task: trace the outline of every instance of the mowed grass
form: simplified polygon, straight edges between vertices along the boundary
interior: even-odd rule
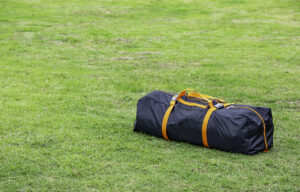
[[[300,3],[296,0],[247,1],[243,0],[211,0],[195,1],[191,0],[145,1],[129,0],[125,1],[31,0],[0,0],[0,191],[300,191]],[[222,98],[226,101],[272,108],[275,128],[274,137],[274,146],[270,152],[251,156],[230,153],[177,142],[170,142],[132,131],[135,118],[137,99],[154,90],[178,92],[186,88],[192,88],[206,94]]]

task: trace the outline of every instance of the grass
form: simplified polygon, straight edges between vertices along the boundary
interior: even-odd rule
[[[211,1],[177,0],[162,1],[154,0],[101,1],[17,0],[0,0],[0,191],[300,191],[300,161],[300,3],[296,0],[247,1],[243,0],[215,0]],[[154,90],[178,92],[186,88],[193,88],[202,93],[222,98],[226,101],[272,108],[275,128],[274,137],[274,147],[270,152],[252,156],[234,154],[176,142],[169,142],[132,131],[135,118],[137,99]]]

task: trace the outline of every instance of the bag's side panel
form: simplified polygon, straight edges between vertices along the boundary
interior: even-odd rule
[[[248,115],[249,120],[253,126],[252,125],[249,132],[250,140],[250,145],[251,143],[250,152],[252,153],[256,153],[265,150],[266,146],[265,143],[264,130],[263,123],[257,114],[253,113]],[[266,136],[266,140],[268,145],[269,150],[273,145],[273,132],[274,130],[272,118],[272,114],[270,108],[259,107],[255,107],[249,106],[250,107],[254,110],[261,116],[264,121],[266,128],[265,132]]]
[[[134,131],[146,133],[157,137],[163,138],[162,133],[162,123],[164,115],[169,106],[173,95],[171,94],[159,91],[154,91],[143,97],[138,101],[137,108],[136,120],[135,122]]]
[[[222,108],[224,109],[219,109],[213,112],[208,123],[207,130],[207,135],[208,143],[211,148],[214,148],[227,151],[245,153],[247,154],[249,149],[248,127],[248,121],[246,117],[242,114],[236,111],[234,112],[227,108]]]
[[[138,101],[137,110],[136,123],[135,121],[134,131],[146,133],[150,135],[151,135],[162,138],[162,129],[161,127],[164,114],[167,109],[167,108],[166,104],[160,102],[156,102],[156,101],[149,97],[144,97]]]
[[[272,112],[270,108],[266,108],[267,115],[265,120],[266,126],[266,133],[267,141],[269,148],[272,148],[273,146],[273,140],[274,128],[273,121]]]
[[[170,140],[177,141],[185,142],[197,145],[202,145],[203,147],[202,138],[202,121],[203,121],[206,110],[198,107],[187,106],[181,103],[177,102],[170,116],[168,124],[167,132],[170,139]]]

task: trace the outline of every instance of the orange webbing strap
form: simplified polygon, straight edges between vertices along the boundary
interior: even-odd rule
[[[213,111],[214,111],[218,108],[212,107],[210,107],[207,112],[204,118],[202,126],[202,141],[204,146],[208,148],[209,148],[208,142],[207,139],[207,128],[208,122]]]
[[[218,100],[222,102],[226,102],[223,100],[218,98],[203,94],[197,93],[199,92],[193,93],[195,92],[189,92],[188,95],[189,96],[205,100],[207,101],[212,100]]]
[[[179,94],[180,95],[175,95],[173,96],[171,101],[170,104],[169,108],[167,110],[164,115],[162,123],[162,134],[164,138],[164,139],[169,140],[168,136],[167,135],[167,125],[170,114],[175,105],[177,99],[179,99],[184,95],[185,95],[186,92],[191,90],[193,89],[186,89]]]
[[[164,139],[169,140],[168,135],[167,137],[167,132],[166,127],[167,129],[167,123],[171,112],[174,106],[175,106],[176,100],[172,100],[170,103],[170,105],[166,112],[165,113],[164,118],[163,116],[162,127],[162,134],[164,138]]]

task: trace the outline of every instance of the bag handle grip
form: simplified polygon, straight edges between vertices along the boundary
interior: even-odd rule
[[[197,97],[202,99],[208,102],[209,103],[209,107],[212,107],[213,105],[213,101],[210,99],[214,99],[216,98],[207,95],[201,94],[197,92],[193,89],[186,89],[184,90],[177,95],[173,96],[173,97],[170,104],[175,101],[175,103],[177,99],[179,99],[187,93],[189,93],[192,95],[198,96]],[[190,91],[194,91],[195,92],[190,92]]]

